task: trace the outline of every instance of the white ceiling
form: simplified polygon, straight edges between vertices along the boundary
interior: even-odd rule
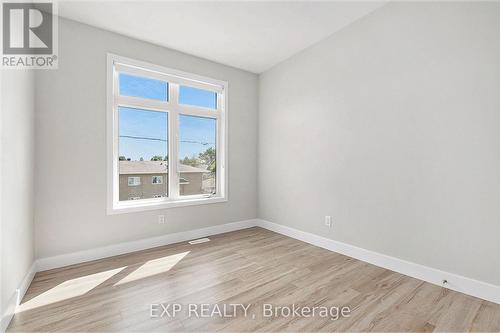
[[[70,19],[170,48],[256,73],[260,73],[328,36],[383,5],[385,1],[279,2],[254,1],[246,2],[218,2],[126,1],[70,1],[59,3],[59,15]]]

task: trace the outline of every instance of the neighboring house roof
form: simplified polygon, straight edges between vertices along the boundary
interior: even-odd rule
[[[159,174],[168,172],[168,163],[165,161],[119,161],[119,174]],[[209,173],[210,171],[205,169],[194,167],[187,165],[180,164],[180,173]]]
[[[180,164],[180,172],[183,173],[210,173],[210,171],[205,169],[191,166],[187,165]]]

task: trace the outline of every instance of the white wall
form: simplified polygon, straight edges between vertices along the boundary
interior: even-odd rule
[[[41,71],[36,76],[36,98],[37,106],[36,129],[36,251],[37,257],[41,258],[113,244],[252,218],[256,218],[256,151],[258,83],[256,75],[171,50],[64,19],[59,20],[59,70]],[[228,108],[229,130],[229,201],[224,203],[106,216],[106,149],[105,140],[106,118],[106,52],[112,53],[222,80],[229,81],[229,104]],[[158,225],[157,214],[166,214],[166,224]]]
[[[34,72],[21,70],[3,70],[1,76],[1,109],[0,120],[1,128],[0,132],[1,136],[0,187],[1,191],[0,214],[0,254],[1,258],[0,269],[1,278],[0,311],[0,317],[7,311],[15,296],[15,292],[20,286],[34,261],[34,229],[33,220],[34,196]]]
[[[500,251],[500,81],[500,3],[421,3],[397,2],[389,4],[260,76],[258,214],[261,218],[403,259],[484,281],[500,285],[500,267],[497,256]],[[324,226],[324,215],[333,215],[333,229]]]

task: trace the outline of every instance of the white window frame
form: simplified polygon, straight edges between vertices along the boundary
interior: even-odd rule
[[[127,182],[129,187],[134,186],[140,186],[141,184],[141,177],[137,176],[130,176],[127,178]],[[133,183],[131,184],[130,180],[133,179]],[[137,181],[138,179],[138,183]]]
[[[184,206],[207,204],[227,201],[228,192],[227,145],[228,121],[227,116],[228,94],[228,83],[226,82],[152,64],[147,62],[135,60],[113,54],[107,54],[107,61],[107,210],[108,214],[114,214]],[[119,192],[118,109],[121,106],[164,112],[168,113],[168,154],[169,158],[168,169],[168,197],[125,201],[119,201]],[[179,145],[179,114],[209,118],[217,120],[216,131],[216,195],[210,195],[202,194],[198,195],[180,196],[178,151]],[[168,82],[168,102],[149,99],[119,95],[119,72]],[[215,92],[217,93],[217,109],[212,109],[182,104],[178,103],[179,85],[184,85]]]

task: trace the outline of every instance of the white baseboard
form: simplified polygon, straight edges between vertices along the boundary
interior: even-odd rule
[[[9,325],[15,313],[17,297],[17,293],[14,293],[8,301],[5,307],[4,313],[2,315],[0,322],[0,333],[4,333]]]
[[[6,308],[1,318],[0,323],[0,333],[4,333],[8,327],[15,313],[17,308],[29,287],[35,275],[36,271],[36,263],[33,263],[24,278],[19,287],[13,294],[7,303]]]
[[[50,269],[57,268],[89,261],[147,249],[151,248],[190,240],[227,232],[243,229],[255,226],[258,221],[254,219],[236,222],[176,233],[168,234],[156,237],[116,244],[108,246],[50,257],[38,259],[37,264],[38,271],[42,271]]]
[[[444,287],[489,301],[500,304],[500,286],[495,285],[440,270],[400,259],[368,250],[303,231],[260,219],[256,225],[267,229],[311,244],[320,247],[381,267],[412,277],[437,285],[443,286],[442,281],[447,279],[448,283]]]
[[[382,254],[330,239],[275,223],[260,219],[252,219],[171,234],[140,240],[116,244],[104,247],[56,256],[38,259],[36,263],[37,271],[41,271],[132,252],[194,239],[227,232],[258,226],[326,249],[412,277],[443,287],[442,280],[449,281],[444,287],[486,300],[500,304],[500,286],[495,285],[440,270]]]
[[[37,271],[37,265],[36,260],[31,266],[29,270],[18,289],[16,290],[17,296],[16,302],[16,306],[18,306],[21,302],[33,280],[34,277]]]

